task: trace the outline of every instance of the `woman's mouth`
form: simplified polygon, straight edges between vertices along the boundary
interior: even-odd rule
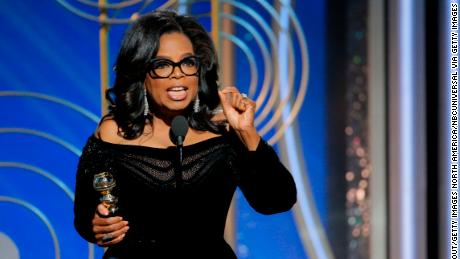
[[[167,94],[170,99],[176,101],[180,101],[184,100],[187,96],[187,92],[188,88],[183,86],[174,86],[176,87],[171,87],[167,89]]]

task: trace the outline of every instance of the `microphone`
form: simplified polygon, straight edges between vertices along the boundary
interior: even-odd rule
[[[183,147],[183,142],[187,133],[189,127],[186,118],[183,116],[179,115],[179,116],[174,117],[171,124],[171,130],[170,128],[169,136],[172,142],[179,147]]]
[[[189,127],[186,118],[180,115],[173,118],[171,125],[170,131],[169,132],[169,136],[171,140],[177,147],[178,151],[178,155],[177,159],[178,163],[176,163],[175,169],[176,187],[178,191],[182,188],[182,173],[183,151],[183,142],[187,133]]]

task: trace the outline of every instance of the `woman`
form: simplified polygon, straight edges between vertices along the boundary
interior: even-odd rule
[[[95,134],[88,139],[78,166],[75,201],[75,227],[82,237],[89,241],[108,248],[104,258],[237,258],[223,238],[226,216],[235,188],[239,187],[252,207],[262,214],[272,214],[289,210],[296,201],[296,188],[291,175],[281,163],[272,148],[260,138],[254,126],[255,103],[239,93],[235,87],[227,87],[218,92],[218,69],[217,58],[212,41],[204,29],[192,18],[165,11],[148,14],[140,18],[125,35],[116,63],[116,77],[114,87],[107,92],[107,98],[111,104],[109,114],[103,118]],[[100,200],[101,194],[93,189],[94,175],[104,171],[110,172],[116,181],[113,193],[118,199],[118,209],[114,216]],[[169,137],[172,119],[179,114],[186,117],[190,128],[184,140],[182,170],[178,170],[177,150]],[[218,120],[218,106],[222,107],[225,120]],[[177,175],[180,175],[181,185],[177,184]]]

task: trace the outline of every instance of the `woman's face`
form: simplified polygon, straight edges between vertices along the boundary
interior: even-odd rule
[[[154,59],[155,61],[152,68],[157,72],[157,76],[151,72],[146,76],[145,85],[149,94],[155,103],[154,112],[163,115],[175,115],[184,111],[196,97],[198,90],[199,77],[196,75],[187,75],[183,73],[191,74],[190,71],[193,71],[193,58],[189,58],[194,56],[193,46],[190,40],[185,34],[177,32],[163,34],[160,38],[159,47],[157,55]],[[168,73],[162,73],[169,68],[174,67],[172,72],[168,77]],[[171,64],[180,62],[183,61],[181,65],[173,66]],[[158,76],[165,77],[166,78],[158,78]]]

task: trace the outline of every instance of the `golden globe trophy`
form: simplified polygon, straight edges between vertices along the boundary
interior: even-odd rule
[[[93,186],[96,191],[100,192],[102,196],[99,200],[106,206],[109,211],[109,215],[114,215],[115,213],[118,209],[117,204],[118,198],[111,194],[112,189],[116,186],[116,182],[115,180],[111,174],[107,172],[102,172],[95,175],[94,174]]]

